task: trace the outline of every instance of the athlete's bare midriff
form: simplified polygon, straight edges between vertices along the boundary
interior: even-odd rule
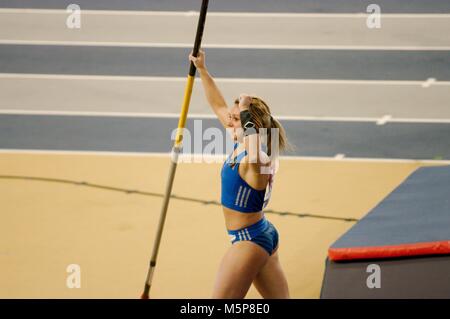
[[[223,207],[224,216],[225,220],[226,228],[229,230],[237,230],[251,225],[259,221],[263,216],[263,211],[251,213],[244,213],[225,207]]]

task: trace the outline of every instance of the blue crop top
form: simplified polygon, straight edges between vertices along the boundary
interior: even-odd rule
[[[257,190],[251,187],[239,174],[239,164],[243,157],[247,156],[247,151],[244,151],[237,155],[234,161],[231,159],[232,153],[223,164],[221,175],[221,204],[226,207],[243,213],[258,212],[265,208],[270,198],[272,186],[272,179],[273,175],[271,176],[267,187],[263,190]],[[238,147],[238,143],[235,143],[234,150]]]

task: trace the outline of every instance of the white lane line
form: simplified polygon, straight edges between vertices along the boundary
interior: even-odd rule
[[[341,159],[340,158],[336,159],[335,157],[316,157],[310,156],[312,157],[306,156],[280,156],[281,159],[286,160],[292,160],[315,161],[337,161],[335,160],[346,162],[368,162],[391,163],[413,163],[422,164],[420,163],[429,164],[443,164],[448,165],[450,164],[450,160],[441,160],[419,159],[402,159],[380,158],[369,158],[345,157]]]
[[[0,154],[29,154],[68,155],[78,155],[101,156],[139,157],[147,157],[170,158],[171,153],[151,152],[123,152],[101,151],[73,151],[51,150],[42,149],[38,150],[28,149],[0,149]],[[292,160],[315,161],[335,161],[358,162],[369,162],[392,163],[443,164],[450,164],[450,160],[412,159],[371,158],[354,158],[344,157],[342,158],[330,157],[298,156],[280,156],[279,159],[292,161]],[[191,154],[180,154],[179,159],[204,159],[209,161],[204,163],[213,163],[216,161],[219,163],[227,158],[227,155],[213,155]]]
[[[17,73],[0,73],[0,79],[28,79],[51,80],[78,80],[101,81],[130,81],[153,82],[186,82],[186,77],[164,77],[142,76],[136,76],[96,75],[87,75],[65,74],[39,74]],[[416,81],[415,84],[420,86],[424,81]],[[450,80],[449,83],[450,86]]]
[[[356,45],[275,45],[263,44],[259,45],[245,44],[212,44],[204,43],[201,48],[208,49],[247,49],[270,50],[347,50],[372,51],[376,50],[385,51],[450,51],[450,46],[378,46]],[[158,48],[192,48],[192,43],[135,42],[79,41],[38,40],[20,40],[0,39],[0,44],[7,45],[29,45],[66,46],[87,46],[110,47],[135,47]]]
[[[369,17],[370,14],[365,12],[357,13],[289,13],[257,12],[208,12],[208,16],[215,17],[231,17],[254,18],[310,18],[314,19],[319,18],[355,18],[359,19]],[[89,10],[81,8],[81,13],[88,15],[107,15],[130,16],[165,16],[188,17],[195,17],[199,15],[199,12],[194,10],[188,11],[143,11],[121,10]],[[19,8],[1,8],[0,13],[22,14],[67,14],[66,9],[35,9],[27,8],[23,9]],[[445,19],[450,18],[450,14],[417,14],[403,13],[399,14],[387,13],[382,13],[383,18],[414,19]]]
[[[32,110],[10,109],[0,109],[0,114],[15,115],[28,115],[51,116],[75,116],[98,117],[129,117],[152,118],[179,118],[179,113],[157,113],[135,112],[113,112],[79,111]],[[345,122],[372,122],[378,125],[382,125],[387,122],[406,123],[450,123],[450,119],[410,118],[393,118],[392,116],[388,115],[381,118],[365,117],[338,117],[316,116],[296,116],[278,115],[274,114],[274,117],[280,120],[305,121]],[[209,114],[189,113],[188,118],[214,119],[218,118],[213,114]]]
[[[429,87],[436,82],[436,79],[434,78],[428,78],[422,85],[423,88],[427,88]]]
[[[7,114],[14,115],[12,114],[22,115],[63,116],[72,116],[105,117],[131,117],[154,118],[179,118],[180,114],[174,113],[166,113],[124,112],[108,112],[74,111],[65,111],[43,110],[26,110],[4,109],[0,109],[0,114]],[[189,113],[188,118],[196,117],[195,118],[211,119],[218,118],[213,114],[201,114]]]
[[[384,115],[383,117],[376,121],[376,124],[379,125],[384,125],[393,118],[392,117],[391,115]]]
[[[282,84],[308,84],[327,85],[331,84],[340,85],[387,85],[391,86],[395,85],[404,86],[412,86],[423,87],[424,81],[409,81],[387,80],[350,80],[328,79],[297,79],[257,78],[219,78],[219,77],[214,80],[221,83],[229,83]],[[90,75],[60,74],[39,74],[17,73],[0,73],[0,79],[34,79],[57,80],[88,80],[111,81],[131,81],[154,82],[186,82],[186,77],[162,77],[142,76]],[[432,86],[450,86],[450,81],[434,81]]]

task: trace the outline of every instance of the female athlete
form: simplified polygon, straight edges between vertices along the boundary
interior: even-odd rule
[[[196,58],[189,54],[189,60],[193,62],[200,74],[207,101],[223,126],[231,133],[234,143],[234,150],[223,165],[221,175],[222,182],[221,197],[226,227],[232,243],[221,262],[213,289],[212,298],[244,298],[252,283],[263,298],[289,298],[288,284],[281,266],[278,254],[279,238],[277,230],[272,223],[267,220],[263,211],[270,197],[275,169],[272,158],[272,136],[277,137],[278,150],[283,150],[288,146],[285,131],[279,122],[272,117],[269,107],[261,98],[244,94],[234,101],[234,105],[229,109],[222,95],[208,71],[205,64],[205,52],[201,50]],[[261,134],[262,128],[266,128],[267,146],[267,152],[263,151]]]

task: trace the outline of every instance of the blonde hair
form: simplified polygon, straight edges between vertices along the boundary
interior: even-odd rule
[[[293,145],[289,143],[285,130],[281,123],[271,115],[271,111],[268,105],[260,98],[252,95],[252,101],[249,107],[249,111],[252,117],[252,119],[258,129],[261,128],[267,128],[267,147],[269,157],[271,154],[272,139],[271,128],[275,128],[278,129],[278,145],[280,151],[290,151],[294,149]],[[234,103],[239,104],[239,99],[236,99]]]

